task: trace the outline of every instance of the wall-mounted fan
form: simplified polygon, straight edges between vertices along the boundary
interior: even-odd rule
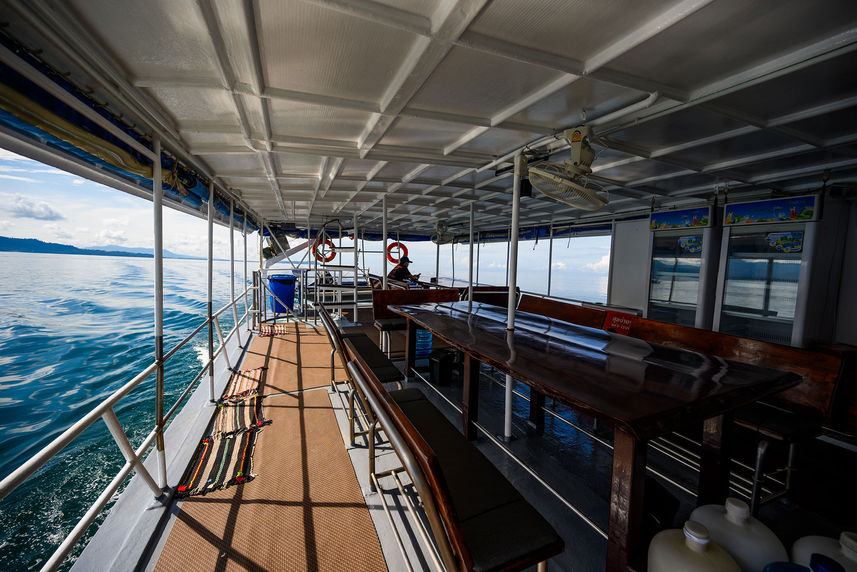
[[[432,240],[437,244],[446,244],[450,242],[454,239],[454,234],[448,230],[448,225],[443,221],[441,220],[436,222],[435,233],[432,237]]]
[[[595,154],[589,142],[592,132],[589,126],[581,126],[564,131],[564,136],[568,140],[571,150],[571,158],[562,164],[552,163],[541,163],[528,168],[529,180],[534,188],[549,197],[579,209],[593,211],[603,207],[608,201],[598,193],[603,191],[602,186],[589,177]]]

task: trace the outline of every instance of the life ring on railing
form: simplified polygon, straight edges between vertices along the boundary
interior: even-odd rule
[[[408,255],[408,250],[406,246],[402,243],[398,242],[393,242],[388,245],[387,250],[387,260],[395,264],[399,262],[399,258],[393,258],[391,252],[394,248],[398,248],[400,257]]]
[[[336,250],[333,243],[329,238],[322,241],[316,240],[313,244],[312,249],[312,253],[318,262],[330,262],[336,255]]]

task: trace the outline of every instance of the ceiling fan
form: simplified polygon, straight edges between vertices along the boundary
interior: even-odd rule
[[[448,227],[445,221],[439,220],[436,224],[435,229],[435,233],[432,237],[431,240],[437,244],[446,244],[450,242],[454,239],[454,234],[448,230]]]
[[[546,162],[528,168],[529,180],[533,187],[543,194],[553,199],[583,210],[594,211],[607,204],[607,200],[598,192],[603,192],[603,187],[589,176],[592,172],[591,167],[595,154],[589,141],[592,136],[591,126],[580,126],[565,131],[564,135],[570,145],[571,157],[562,164]]]

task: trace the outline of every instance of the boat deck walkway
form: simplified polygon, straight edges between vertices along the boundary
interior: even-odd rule
[[[240,369],[267,367],[262,387],[264,415],[273,422],[264,428],[258,437],[254,458],[255,479],[245,484],[184,499],[165,534],[169,534],[157,562],[156,570],[378,570],[387,568],[378,537],[343,441],[329,397],[329,343],[322,329],[291,323],[287,334],[253,338]],[[343,379],[341,367],[337,373]]]

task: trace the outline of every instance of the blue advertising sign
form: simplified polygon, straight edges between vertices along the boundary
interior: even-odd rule
[[[711,225],[711,207],[699,207],[699,208],[665,211],[652,213],[650,217],[650,230],[655,231],[707,227]]]
[[[816,195],[774,199],[761,201],[729,204],[725,205],[723,225],[728,226],[750,224],[760,224],[790,222],[804,222],[816,219]]]

